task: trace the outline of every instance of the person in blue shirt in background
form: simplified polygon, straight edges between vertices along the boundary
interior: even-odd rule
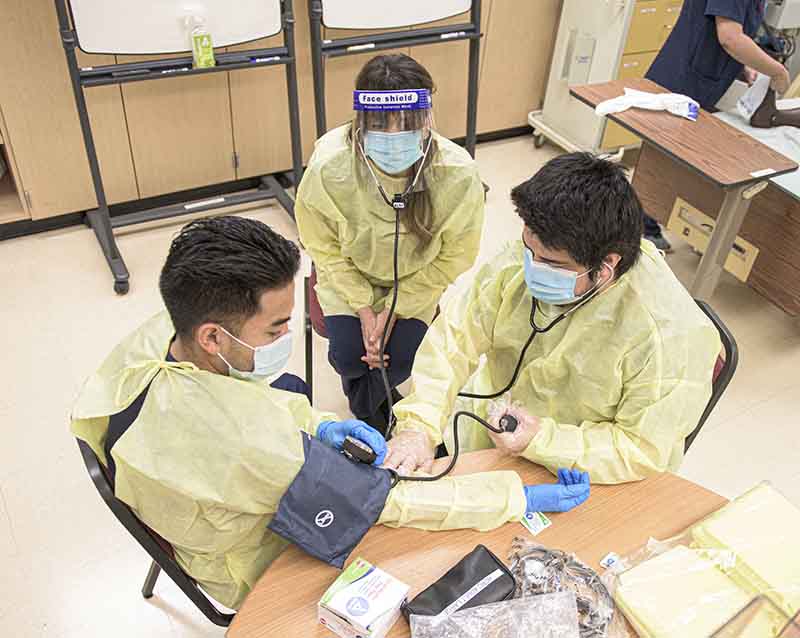
[[[759,71],[772,79],[771,86],[778,93],[786,92],[790,84],[789,74],[785,66],[765,52],[753,39],[763,21],[765,0],[685,0],[677,23],[645,76],[673,92],[689,96],[696,100],[703,109],[714,112],[718,102],[739,76],[751,85]],[[645,237],[654,242],[658,248],[669,251],[670,247],[657,222],[645,215]]]

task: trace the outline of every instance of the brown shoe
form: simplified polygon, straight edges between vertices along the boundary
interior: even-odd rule
[[[770,88],[767,92],[763,101],[750,118],[750,125],[759,128],[769,128],[781,126],[791,126],[800,127],[800,108],[781,110],[777,109],[774,90]]]

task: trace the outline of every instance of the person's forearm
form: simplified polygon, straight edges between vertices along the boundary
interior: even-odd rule
[[[487,531],[511,521],[518,521],[525,513],[527,505],[522,480],[515,471],[491,471],[482,473],[450,477],[431,482],[418,482],[400,481],[391,491],[383,511],[377,523],[393,527],[411,527],[428,530],[474,529],[481,531]]]
[[[614,484],[641,480],[651,475],[667,470],[673,444],[672,440],[652,438],[648,440],[640,433],[649,429],[639,426],[625,428],[615,422],[584,422],[579,425],[559,423],[550,418],[541,418],[541,429],[520,456],[545,467],[555,475],[559,467],[575,468],[589,472],[593,483]]]
[[[782,73],[783,67],[780,63],[771,57],[749,37],[746,34],[742,33],[721,43],[726,52],[739,62],[754,69],[770,77],[774,77]]]

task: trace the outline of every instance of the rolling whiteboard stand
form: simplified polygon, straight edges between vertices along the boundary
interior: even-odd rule
[[[87,220],[95,234],[113,275],[115,293],[124,294],[129,291],[129,273],[115,241],[113,229],[130,225],[274,198],[294,217],[294,202],[275,174],[262,176],[258,189],[110,217],[84,92],[85,88],[99,86],[280,65],[285,65],[288,96],[292,154],[292,176],[283,181],[298,185],[302,174],[302,158],[292,0],[237,0],[237,11],[232,11],[225,0],[137,0],[55,0],[60,29],[97,202],[97,208],[86,212]],[[189,35],[185,25],[188,10],[206,19],[215,47],[230,46],[283,33],[283,46],[232,53],[217,53],[215,67],[194,69],[192,55],[149,61],[82,68],[77,63],[76,47],[88,53],[130,54],[186,53],[189,49]]]
[[[466,148],[473,157],[475,153],[478,93],[481,11],[481,0],[407,0],[403,2],[376,0],[369,2],[353,2],[349,0],[309,0],[312,56],[317,137],[327,133],[325,91],[325,59],[405,47],[465,40],[470,40],[469,53]],[[470,10],[470,19],[468,23],[435,27],[407,29],[394,32],[379,32],[364,36],[323,40],[322,27],[342,29],[380,29],[401,28],[451,17]]]

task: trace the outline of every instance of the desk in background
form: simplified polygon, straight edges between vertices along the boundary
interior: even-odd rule
[[[800,171],[770,178],[766,189],[754,197],[739,233],[740,237],[754,245],[760,251],[747,281],[748,285],[789,314],[795,316],[800,314]],[[723,193],[665,155],[652,148],[644,148],[639,159],[633,183],[648,213],[664,224],[670,216],[674,200],[679,197],[707,215],[714,217],[723,197]],[[749,126],[737,113],[717,113],[716,117],[777,150],[796,161],[800,161],[800,146],[786,137],[782,130],[788,128],[758,129]],[[786,100],[781,105],[788,107],[800,105],[799,100]],[[800,129],[795,138],[800,141]]]
[[[798,170],[797,163],[701,109],[696,123],[667,113],[633,108],[608,117],[643,139],[642,149],[633,182],[647,212],[663,224],[672,210],[676,194],[717,220],[708,248],[704,254],[689,291],[696,298],[707,300],[714,292],[725,263],[755,195],[766,184],[765,180]],[[571,87],[572,95],[593,108],[603,101],[622,95],[625,87],[655,93],[667,91],[650,80],[626,80],[599,84]],[[685,195],[690,188],[712,198],[703,207]],[[761,251],[768,252],[766,245]]]
[[[668,538],[725,504],[725,499],[675,475],[663,474],[640,482],[614,486],[593,486],[591,499],[572,512],[551,515],[554,524],[536,537],[536,541],[550,547],[572,552],[600,573],[599,561],[611,550],[623,555],[645,544],[649,537]],[[247,598],[227,632],[227,638],[329,638],[332,634],[317,623],[316,604],[340,571],[302,553],[295,547],[290,547],[273,563]],[[350,557],[361,556],[410,585],[412,597],[435,581],[478,544],[484,544],[500,558],[507,559],[514,536],[532,538],[521,524],[511,523],[487,533],[465,530],[441,532],[375,527],[367,534]],[[505,457],[494,449],[462,455],[454,472],[458,474],[506,468],[517,471],[526,485],[555,481],[554,477],[543,468],[523,459]],[[409,627],[402,618],[389,634],[390,638],[409,638]]]

